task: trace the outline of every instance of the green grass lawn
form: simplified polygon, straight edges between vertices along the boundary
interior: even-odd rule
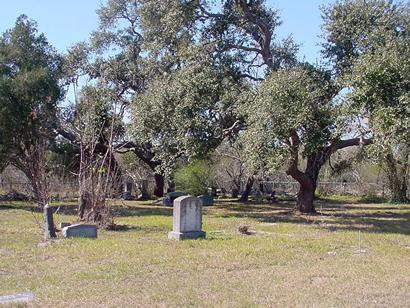
[[[166,238],[172,227],[172,209],[143,202],[120,202],[113,208],[117,216],[115,222],[125,227],[120,231],[99,231],[98,239],[60,239],[48,244],[41,243],[42,231],[40,227],[41,213],[33,213],[29,205],[21,203],[0,203],[0,295],[32,291],[36,298],[29,306],[54,307],[128,307],[201,306],[229,307],[258,306],[322,306],[379,306],[410,307],[410,205],[362,204],[350,200],[348,204],[340,200],[320,200],[316,205],[321,214],[313,216],[296,216],[291,213],[292,204],[284,202],[272,205],[262,204],[245,205],[226,201],[204,209],[203,228],[207,233],[207,240],[173,241]],[[64,206],[55,217],[56,222],[73,220],[73,206]],[[242,235],[237,232],[238,225],[250,225],[253,235]]]

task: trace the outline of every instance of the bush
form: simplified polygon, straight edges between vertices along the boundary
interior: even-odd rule
[[[177,170],[174,177],[175,181],[176,189],[183,191],[191,195],[197,196],[199,195],[208,194],[208,188],[213,185],[213,176],[210,163],[204,160],[197,160]]]

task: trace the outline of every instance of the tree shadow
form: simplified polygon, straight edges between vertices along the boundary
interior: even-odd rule
[[[291,207],[292,203],[287,201],[279,202],[260,202],[252,201],[244,203],[236,201],[235,202],[229,201],[218,201],[214,206],[206,207],[204,208],[215,209],[224,209],[231,210],[237,212],[243,212],[245,213],[250,211],[255,212],[253,211],[259,212],[275,210],[276,209],[281,210]]]
[[[138,205],[125,205],[113,207],[111,209],[112,213],[114,217],[125,217],[146,216],[173,216],[173,207],[158,206],[154,206],[144,205],[136,204]]]
[[[313,215],[298,215],[293,212],[293,203],[289,202],[282,204],[278,204],[254,206],[231,206],[219,216],[224,217],[251,218],[263,223],[279,223],[277,222],[311,225],[315,224],[333,231],[341,230],[352,231],[362,231],[372,233],[393,233],[410,235],[410,206],[391,206],[390,204],[385,207],[381,206],[370,206],[366,204],[349,205],[342,202],[338,204],[334,203],[329,204],[319,200],[316,204],[317,214]]]
[[[168,230],[167,228],[159,226],[135,225],[117,224],[107,231],[112,232],[162,232]]]
[[[0,211],[5,210],[23,210],[33,212],[42,212],[43,210],[43,209],[39,207],[29,203],[9,203],[4,202],[0,203]]]
[[[144,216],[172,216],[172,207],[168,207],[155,205],[150,205],[146,203],[142,203],[132,202],[132,204],[122,204],[109,207],[114,217],[121,217]],[[28,204],[22,204],[20,203],[16,204],[12,203],[2,204],[0,202],[0,210],[21,210],[40,213],[44,210],[39,207]],[[53,205],[54,209],[54,214],[60,214],[70,216],[77,216],[78,213],[76,204],[60,204],[58,205]]]
[[[298,215],[293,212],[294,202],[288,202],[253,204],[248,203],[246,204],[235,202],[218,200],[214,206],[204,207],[204,215],[214,217],[229,218],[233,217],[240,218],[251,218],[263,223],[279,223],[277,222],[311,225],[314,224],[333,231],[341,230],[354,231],[362,231],[372,233],[393,233],[410,235],[410,205],[402,205],[392,206],[390,203],[383,206],[379,204],[375,205],[363,204],[353,204],[340,201],[331,203],[321,200],[316,201],[316,208],[319,212],[315,215]],[[172,207],[168,207],[136,202],[130,202],[111,207],[114,218],[129,217],[162,216],[170,217],[174,214]],[[42,209],[31,204],[18,203],[0,203],[0,210],[23,210],[33,212],[42,212]],[[54,206],[59,214],[77,216],[77,208],[75,204]],[[139,227],[131,226],[123,227],[122,231],[138,230]]]

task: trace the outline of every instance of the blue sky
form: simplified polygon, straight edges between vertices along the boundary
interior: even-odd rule
[[[5,0],[1,2],[0,19],[0,33],[12,27],[17,17],[22,14],[26,14],[28,17],[37,21],[39,30],[45,34],[51,44],[59,50],[64,51],[70,46],[79,41],[86,40],[91,32],[97,27],[97,17],[95,11],[105,0]],[[319,6],[325,4],[335,2],[331,0],[268,0],[268,6],[279,9],[282,17],[283,23],[278,33],[279,38],[292,33],[297,43],[303,44],[300,54],[301,57],[305,56],[308,61],[313,62],[317,59],[319,47],[318,46],[321,20]]]

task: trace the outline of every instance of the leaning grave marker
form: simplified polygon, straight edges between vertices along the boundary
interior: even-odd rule
[[[97,238],[97,229],[96,225],[90,224],[83,224],[79,223],[81,224],[76,224],[68,226],[63,228],[62,231],[64,237],[82,237],[93,238]]]

